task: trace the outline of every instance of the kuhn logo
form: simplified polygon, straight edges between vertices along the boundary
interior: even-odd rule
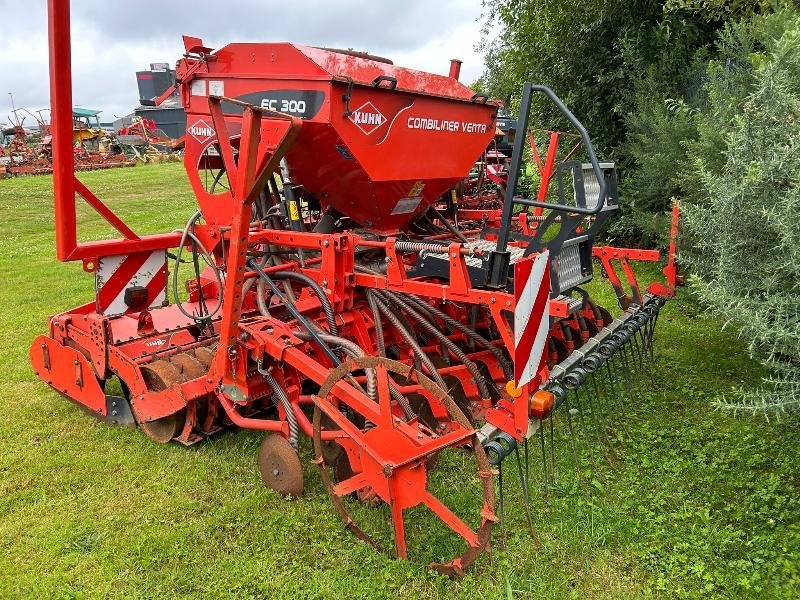
[[[204,144],[215,136],[215,130],[203,120],[199,120],[187,129],[189,132],[199,143]]]
[[[369,101],[351,113],[349,118],[364,134],[369,135],[386,122],[386,117]]]
[[[149,347],[158,347],[163,345],[167,343],[167,339],[155,339],[157,340],[153,340],[145,342],[145,345]]]

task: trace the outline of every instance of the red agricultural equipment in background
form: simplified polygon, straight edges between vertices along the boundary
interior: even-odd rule
[[[174,140],[160,130],[154,120],[136,116],[129,125],[120,129],[116,137],[117,143],[123,146],[129,147],[137,158],[144,160],[153,155],[162,155],[183,149],[184,143],[184,136]]]
[[[13,127],[1,132],[5,137],[11,138],[5,150],[0,144],[0,157],[7,156],[1,175],[17,176],[49,174],[53,172],[50,124],[44,115],[45,110],[37,110],[35,114],[27,109],[13,109]],[[73,119],[73,170],[81,171],[130,166],[134,166],[135,162],[128,159],[119,152],[119,147],[108,133],[99,127],[99,122],[95,116],[95,127],[83,117]],[[39,130],[35,137],[28,134],[24,127],[25,116],[19,117],[20,113],[26,113],[36,121]]]
[[[614,456],[613,427],[622,420],[634,370],[650,368],[656,320],[676,281],[672,260],[667,268],[667,283],[640,288],[626,260],[658,257],[654,252],[594,247],[595,234],[616,208],[614,169],[598,162],[586,131],[548,88],[525,84],[517,132],[527,130],[531,95],[544,92],[576,126],[590,162],[576,166],[585,184],[553,201],[515,196],[524,137],[518,133],[499,224],[462,231],[433,206],[463,179],[494,135],[498,104],[458,83],[457,77],[418,72],[363,53],[277,43],[234,43],[214,51],[197,38],[184,37],[186,53],[177,65],[177,84],[187,116],[185,168],[200,208],[179,232],[139,236],[75,176],[72,150],[69,1],[49,0],[50,63],[57,256],[60,261],[79,261],[95,277],[96,295],[92,301],[51,318],[49,334],[34,339],[29,355],[39,378],[109,424],[137,425],[153,440],[191,445],[223,429],[238,427],[266,432],[257,461],[264,484],[287,496],[300,496],[304,489],[299,436],[312,438],[311,458],[348,530],[379,549],[387,539],[396,556],[405,558],[411,550],[429,554],[437,570],[460,575],[485,549],[500,512],[495,481],[507,456],[517,457],[526,500],[530,486],[518,456],[535,438],[543,490],[552,489],[555,461],[553,428],[568,427],[572,458],[580,472]],[[581,287],[593,277],[593,251],[610,275],[620,260],[632,291],[619,293],[623,311],[615,318]],[[121,233],[121,240],[77,242],[76,193]],[[541,207],[544,218],[559,224],[555,236],[543,236],[549,222],[526,235],[513,226],[515,211]],[[454,538],[438,545],[432,538],[440,530]],[[385,532],[371,531],[382,514],[387,519]]]

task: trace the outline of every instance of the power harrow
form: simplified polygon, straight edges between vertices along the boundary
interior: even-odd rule
[[[200,208],[179,231],[139,236],[75,176],[72,143],[69,1],[49,0],[51,96],[57,255],[60,261],[79,261],[95,279],[95,300],[51,318],[49,334],[34,339],[29,356],[39,378],[108,424],[137,426],[156,442],[192,445],[220,431],[237,427],[266,432],[257,463],[265,485],[293,498],[304,493],[301,435],[312,438],[311,457],[346,528],[367,542],[404,559],[435,529],[420,526],[426,517],[453,538],[440,546],[455,554],[431,559],[438,570],[459,575],[485,550],[502,510],[502,467],[507,457],[516,456],[526,500],[529,492],[529,439],[545,493],[554,486],[554,428],[567,427],[568,448],[580,473],[616,460],[614,429],[621,426],[635,370],[650,370],[658,313],[675,288],[674,260],[667,265],[665,281],[640,289],[627,260],[658,258],[658,252],[595,247],[595,234],[616,208],[614,169],[597,161],[587,132],[548,88],[526,84],[517,131],[526,131],[531,95],[544,92],[576,126],[589,159],[573,198],[552,201],[515,196],[524,136],[518,135],[500,220],[476,229],[460,228],[435,207],[465,176],[494,135],[498,104],[458,83],[457,77],[418,72],[365,53],[278,43],[234,43],[214,51],[197,38],[184,36],[186,53],[177,65],[177,84],[187,116],[184,164]],[[76,194],[120,232],[120,239],[79,243],[76,230]],[[593,254],[617,287],[623,312],[615,318],[582,288],[593,278]],[[519,207],[542,208],[543,226],[525,233],[514,224]],[[630,291],[613,275],[620,262]],[[552,222],[559,226],[555,236],[542,236]],[[452,492],[475,502],[450,502]],[[372,530],[385,515],[384,531]]]

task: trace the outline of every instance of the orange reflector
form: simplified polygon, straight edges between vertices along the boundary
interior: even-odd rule
[[[554,402],[554,394],[548,391],[543,390],[539,390],[533,394],[530,400],[530,412],[532,416],[540,420],[549,415],[553,408]]]
[[[509,380],[506,385],[506,390],[509,395],[513,398],[519,398],[522,394],[522,388],[517,388],[515,383],[513,380]]]

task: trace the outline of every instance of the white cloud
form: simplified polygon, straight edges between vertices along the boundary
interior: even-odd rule
[[[464,60],[461,80],[469,83],[478,77],[482,68],[482,58],[473,50],[480,34],[479,19],[481,8],[479,0],[407,0],[403,2],[342,0],[335,2],[301,0],[285,3],[256,0],[233,0],[227,3],[190,0],[159,2],[91,0],[72,0],[73,96],[75,105],[101,109],[105,120],[128,112],[135,106],[138,96],[134,73],[152,62],[174,62],[183,52],[181,34],[199,35],[214,48],[235,41],[290,41],[305,44],[359,49],[391,58],[396,64],[438,73],[447,73],[451,57]],[[0,54],[0,122],[6,121],[10,108],[9,92],[13,92],[17,107],[40,108],[49,105],[47,21],[43,2],[36,2],[22,10],[20,0],[0,0],[0,12],[3,16],[3,50]]]

